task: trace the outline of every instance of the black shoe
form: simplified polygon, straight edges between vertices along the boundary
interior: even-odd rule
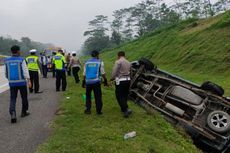
[[[127,110],[127,111],[130,116],[132,114],[132,110],[130,109]]]
[[[35,94],[37,94],[44,93],[42,91],[36,91]]]
[[[91,111],[89,110],[85,110],[84,113],[87,114],[91,114]]]
[[[128,118],[129,116],[129,114],[127,110],[126,113],[125,111],[123,116],[125,117],[123,118]]]
[[[11,123],[16,123],[17,122],[16,113],[14,112],[12,112],[11,117]]]
[[[60,89],[56,89],[56,92],[60,92]]]
[[[100,112],[97,112],[98,115],[102,115],[104,113]]]
[[[28,112],[22,112],[21,115],[21,117],[25,117],[31,114]]]

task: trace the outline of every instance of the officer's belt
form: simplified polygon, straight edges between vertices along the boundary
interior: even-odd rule
[[[130,79],[130,77],[122,77],[117,80],[121,81],[129,81]]]

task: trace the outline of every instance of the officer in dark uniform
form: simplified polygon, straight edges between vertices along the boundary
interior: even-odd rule
[[[54,57],[56,54],[56,52],[54,52],[52,53],[53,57],[51,59],[52,66],[52,70],[53,78],[55,77],[55,73],[56,71],[55,70]]]
[[[43,92],[39,91],[39,86],[40,88],[39,81],[39,60],[38,56],[36,56],[37,49],[33,49],[29,51],[31,55],[26,58],[26,61],[28,66],[31,82],[31,88],[30,86],[29,90],[31,94],[34,90],[34,94],[35,93],[41,93]],[[34,86],[34,89],[33,88]]]
[[[111,81],[115,81],[116,85],[116,91],[115,89],[116,98],[120,106],[121,110],[124,114],[124,117],[127,118],[131,113],[132,112],[131,109],[128,109],[128,105],[127,103],[129,91],[130,83],[130,71],[131,65],[129,61],[125,58],[125,52],[121,51],[117,53],[118,57],[118,60],[116,61],[114,66],[113,69],[111,77]]]
[[[28,108],[27,88],[27,82],[31,87],[29,72],[25,61],[24,58],[20,57],[20,47],[15,45],[11,47],[12,56],[8,58],[6,58],[5,63],[5,73],[7,80],[8,78],[10,89],[10,106],[9,111],[11,115],[11,123],[16,123],[17,121],[15,108],[18,90],[19,90],[21,95],[22,101],[22,108],[21,117],[24,117],[29,115]]]
[[[59,50],[57,54],[54,57],[54,61],[53,61],[55,66],[56,74],[56,90],[57,92],[60,91],[60,88],[62,82],[62,91],[65,91],[66,89],[67,84],[66,77],[66,61],[64,56],[63,55],[63,50]]]
[[[84,88],[86,84],[86,107],[85,114],[90,114],[91,112],[91,93],[93,89],[95,99],[96,107],[97,114],[102,114],[102,108],[103,104],[102,102],[101,83],[101,74],[104,80],[104,85],[108,86],[107,81],[107,79],[105,75],[104,64],[99,58],[99,52],[95,50],[91,52],[92,58],[90,59],[85,63],[83,75],[84,76],[82,84],[82,85]]]

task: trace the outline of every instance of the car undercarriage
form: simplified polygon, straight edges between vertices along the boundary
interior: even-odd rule
[[[184,127],[185,129],[197,143],[202,143],[212,150],[224,153],[229,151],[230,146],[230,102],[229,98],[223,96],[224,90],[219,86],[211,82],[204,82],[201,86],[189,81],[159,69],[151,62],[148,60],[143,58],[138,61],[132,62],[131,74],[130,99],[136,103],[141,105],[145,105],[158,111],[164,115],[167,118],[175,121],[174,124],[178,124]]]

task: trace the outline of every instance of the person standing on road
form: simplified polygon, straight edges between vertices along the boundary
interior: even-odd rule
[[[84,68],[83,77],[82,87],[85,87],[86,85],[86,105],[85,114],[91,114],[91,93],[93,89],[95,99],[96,107],[96,111],[98,115],[102,114],[102,108],[103,104],[102,101],[101,82],[101,74],[104,80],[104,85],[107,86],[107,79],[105,73],[103,60],[102,62],[99,58],[99,52],[95,50],[91,53],[92,58],[88,60],[85,64]]]
[[[72,52],[72,57],[70,61],[70,63],[68,68],[71,69],[72,69],[72,74],[75,80],[75,83],[79,83],[80,80],[79,77],[78,73],[81,67],[80,59],[76,56],[76,52]]]
[[[9,82],[10,90],[10,103],[9,112],[11,116],[11,123],[15,123],[17,122],[16,113],[16,108],[15,110],[17,95],[19,89],[21,95],[22,101],[22,108],[21,117],[24,117],[29,115],[28,108],[27,88],[27,82],[30,88],[31,85],[30,78],[27,65],[26,64],[26,60],[25,62],[24,58],[20,57],[20,47],[16,45],[11,47],[12,56],[8,58],[6,58],[5,63],[5,75]]]
[[[56,74],[56,90],[57,92],[60,91],[60,87],[62,82],[62,91],[65,91],[66,89],[67,84],[66,79],[66,70],[65,65],[66,67],[66,62],[65,57],[61,54],[63,54],[63,50],[58,50],[58,52],[54,57],[54,61],[53,61],[55,66]]]
[[[66,56],[67,68],[67,72],[68,76],[71,76],[71,68],[69,67],[71,58],[71,56],[69,52]]]
[[[39,91],[39,86],[40,88],[39,81],[39,73],[40,69],[39,64],[38,56],[36,56],[37,49],[33,49],[29,51],[31,55],[26,58],[27,65],[29,70],[29,72],[31,83],[31,87],[29,87],[29,89],[30,93],[34,93],[33,92],[37,94],[37,93],[41,93],[43,92]]]
[[[120,107],[122,112],[124,113],[124,117],[126,118],[130,115],[132,111],[129,108],[128,110],[128,105],[127,103],[129,90],[130,84],[130,71],[131,65],[129,61],[125,58],[125,52],[121,51],[117,54],[118,56],[118,60],[116,61],[114,66],[113,69],[111,77],[111,81],[115,81],[116,85],[115,94],[116,94],[116,98]]]
[[[40,62],[42,67],[42,70],[43,78],[47,78],[48,67],[47,69],[48,58],[46,56],[45,51],[44,51],[41,56],[40,58]]]
[[[52,55],[53,55],[51,59],[52,66],[52,70],[53,78],[55,77],[55,73],[56,71],[55,70],[54,57],[56,54],[56,52],[53,52]]]

